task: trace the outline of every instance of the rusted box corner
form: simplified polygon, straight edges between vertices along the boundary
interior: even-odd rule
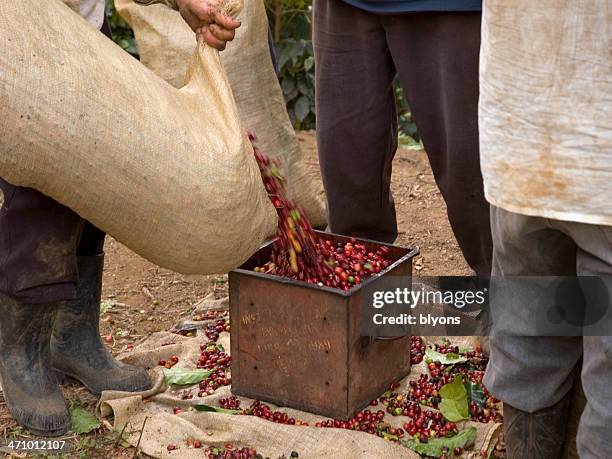
[[[408,336],[392,340],[361,338],[360,331],[362,285],[372,285],[383,276],[412,276],[412,259],[419,250],[391,246],[390,257],[393,263],[376,277],[366,279],[361,286],[356,286],[348,292],[254,272],[252,268],[264,264],[270,257],[271,243],[263,247],[242,266],[229,274],[231,330],[232,386],[233,393],[334,418],[348,419],[387,389],[388,385],[406,376],[410,370],[410,340]],[[348,238],[334,234],[317,232],[320,236],[344,243]],[[360,241],[375,250],[380,244],[370,241]]]

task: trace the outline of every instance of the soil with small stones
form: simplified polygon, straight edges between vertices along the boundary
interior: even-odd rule
[[[185,276],[157,267],[109,237],[106,244],[106,255],[103,290],[103,301],[108,310],[101,318],[101,334],[115,354],[155,332],[172,328],[178,318],[189,315],[199,301],[210,295],[219,298],[227,295],[227,276]],[[399,230],[398,245],[419,247],[421,252],[415,260],[415,274],[422,276],[455,275],[469,275],[470,270],[462,256],[447,220],[445,203],[437,189],[425,152],[399,149],[394,162],[392,187],[397,208]],[[134,449],[115,446],[116,441],[107,426],[103,425],[97,432],[87,435],[66,435],[73,451],[61,457],[114,458],[126,458],[134,456]],[[19,429],[10,416],[0,392],[0,440],[12,437],[16,439],[33,438]],[[65,398],[92,411],[97,400],[77,384],[64,386]],[[317,164],[314,132],[301,132],[298,137],[308,163],[313,166]],[[85,453],[81,457],[76,447]]]

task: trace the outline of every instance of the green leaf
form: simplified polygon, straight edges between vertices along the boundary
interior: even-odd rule
[[[103,315],[111,309],[117,304],[114,300],[105,300],[107,301],[102,301],[100,304],[100,315]]]
[[[196,384],[209,377],[214,372],[209,370],[190,370],[182,368],[172,368],[170,369],[164,369],[165,382],[169,385],[191,385]]]
[[[292,93],[296,88],[295,80],[291,77],[285,77],[282,82],[281,85],[283,92],[284,96]]]
[[[289,93],[285,94],[285,98],[286,102],[290,102],[297,98],[300,95],[298,90],[297,87],[293,87],[295,88]]]
[[[304,95],[308,96],[312,91],[312,89],[307,83],[304,79],[299,79],[297,83],[297,87],[299,92],[303,95]]]
[[[194,407],[197,411],[204,412],[214,412],[234,415],[240,413],[240,411],[238,410],[225,409],[220,407],[215,407],[207,405],[195,405]]]
[[[485,403],[486,399],[482,385],[477,383],[473,383],[472,381],[468,381],[465,386],[467,391],[469,401],[475,401],[479,407],[483,407]]]
[[[85,434],[93,431],[101,426],[100,420],[95,416],[86,410],[82,408],[77,406],[70,407],[71,427],[71,431],[77,434]]]
[[[403,445],[411,449],[419,454],[431,457],[440,457],[447,447],[447,451],[451,452],[458,447],[464,449],[469,447],[474,444],[477,435],[477,431],[475,427],[470,427],[452,437],[444,437],[429,439],[428,443],[421,443],[412,439],[402,441]]]
[[[304,67],[305,71],[309,71],[313,68],[314,64],[314,60],[313,56],[309,56],[309,57],[305,59],[304,63]]]
[[[444,417],[451,422],[458,422],[469,418],[469,410],[467,390],[463,383],[461,376],[457,376],[454,381],[441,387],[439,392],[442,399],[439,408]]]
[[[302,96],[295,102],[295,115],[298,121],[303,122],[310,113],[310,102],[307,96]]]
[[[460,363],[467,362],[468,360],[467,358],[455,353],[450,353],[446,354],[440,353],[436,351],[431,348],[427,348],[425,354],[425,360],[439,361],[445,365],[452,365]]]
[[[290,42],[286,42],[288,43],[283,43],[279,50],[278,55],[278,65],[280,69],[284,68],[285,66],[291,58],[291,56],[290,47],[288,46]]]

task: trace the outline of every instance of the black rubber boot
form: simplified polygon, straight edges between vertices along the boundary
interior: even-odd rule
[[[76,300],[60,303],[51,341],[51,358],[54,368],[61,374],[79,380],[93,393],[98,395],[105,390],[136,392],[147,390],[152,386],[147,372],[143,369],[122,363],[114,359],[100,338],[99,325],[102,276],[104,255],[85,257],[78,257],[79,277]]]
[[[551,407],[540,410],[533,413],[524,412],[504,403],[504,434],[508,459],[561,459],[566,432],[571,396],[571,391],[560,401]]]
[[[50,341],[53,325],[57,311],[57,304],[23,304],[0,294],[0,374],[4,398],[9,411],[17,422],[33,434],[43,436],[60,436],[67,432],[70,422],[66,404],[51,365],[50,348]]]

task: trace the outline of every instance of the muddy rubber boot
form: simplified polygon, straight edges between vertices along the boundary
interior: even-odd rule
[[[532,413],[525,412],[505,404],[503,412],[504,418],[504,431],[507,454],[507,459],[561,459],[566,432],[571,396],[571,391],[560,401],[551,407]]]
[[[67,407],[51,364],[50,349],[50,340],[57,309],[57,304],[41,304],[31,305],[18,302],[0,294],[0,375],[5,402],[10,413],[19,424],[33,434],[43,436],[59,436],[66,433],[70,425]]]
[[[51,341],[51,358],[53,366],[60,374],[79,380],[92,393],[98,395],[105,390],[136,392],[147,390],[151,387],[151,382],[147,373],[144,369],[122,363],[114,359],[100,338],[99,325],[102,276],[104,255],[87,257],[78,257],[79,277],[76,300],[60,303]]]

